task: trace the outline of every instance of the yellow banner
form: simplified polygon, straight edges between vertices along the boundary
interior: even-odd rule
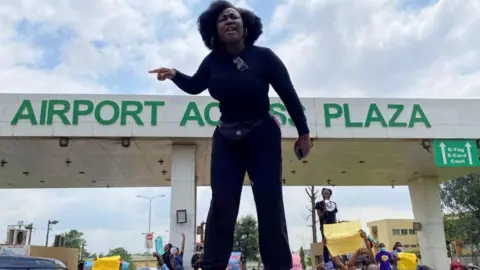
[[[399,260],[397,262],[397,269],[400,270],[416,270],[417,268],[417,258],[416,254],[412,253],[403,252],[399,252],[397,255]]]
[[[113,257],[109,257],[99,258],[93,262],[93,265],[92,270],[118,270],[120,265],[120,260],[121,260],[120,256],[111,256]]]
[[[354,253],[360,248],[363,247],[363,240],[360,236],[361,225],[359,221],[354,221],[350,222],[346,222],[334,224],[328,224],[324,225],[324,233],[327,240],[327,246],[332,256],[345,255],[345,254]]]

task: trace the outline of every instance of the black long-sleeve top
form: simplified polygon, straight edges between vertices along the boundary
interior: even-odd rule
[[[178,71],[172,80],[180,89],[189,94],[196,95],[201,93],[208,88],[211,96],[218,101],[221,114],[220,120],[228,123],[258,120],[267,116],[270,110],[270,102],[268,94],[270,84],[276,92],[284,104],[297,129],[299,135],[308,134],[309,130],[302,105],[292,83],[287,69],[281,60],[271,49],[258,46],[248,46],[239,55],[232,55],[222,51],[213,51],[207,55],[200,65],[196,73],[191,77]],[[232,60],[238,56],[249,66],[245,71],[238,70],[237,66]]]
[[[196,254],[194,254],[191,259],[191,265],[194,270],[197,270],[202,268],[203,263],[201,261],[197,262],[200,258],[200,255]]]

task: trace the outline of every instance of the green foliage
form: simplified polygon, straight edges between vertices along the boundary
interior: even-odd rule
[[[303,246],[301,246],[300,251],[300,255],[299,253],[301,261],[302,269],[306,269],[305,258],[305,252],[303,248]]]
[[[99,254],[94,253],[90,253],[92,254],[88,254],[90,255],[84,258],[90,259],[94,259],[96,258],[98,257],[96,256],[101,257],[97,255]]]
[[[447,212],[457,213],[469,213],[480,219],[480,174],[477,173],[473,174],[468,174],[442,184],[440,193],[442,206]]]
[[[82,232],[75,230],[69,230],[71,231],[62,234],[62,235],[65,239],[65,247],[70,248],[76,248],[80,251],[82,251],[82,244],[83,246],[83,255],[81,256],[79,255],[80,258],[87,258],[91,256],[91,255],[86,249],[86,242],[84,238],[84,234]]]
[[[84,240],[84,235],[82,232],[75,230],[71,230],[68,232],[63,234],[63,235],[65,238],[65,243],[66,247],[71,248],[76,248],[80,249],[82,248],[82,244]]]
[[[306,258],[305,262],[306,266],[312,266],[312,261],[310,256],[306,257]]]
[[[444,227],[447,242],[458,241],[469,244],[476,244],[480,243],[480,174],[476,173],[472,174],[468,174],[442,184],[440,193],[442,208],[447,213],[444,218]]]
[[[453,241],[462,239],[465,236],[463,236],[461,220],[457,219],[455,216],[451,215],[445,215],[443,219],[445,235],[447,243],[451,243]]]
[[[122,247],[118,247],[114,249],[110,249],[106,257],[115,256],[120,256],[123,261],[129,262],[129,270],[135,270],[136,268],[133,262],[132,261],[132,255],[124,248]]]
[[[245,258],[246,261],[250,260],[256,260],[259,252],[258,241],[258,228],[256,219],[251,215],[246,215],[238,220],[236,224],[234,236],[234,250],[242,252],[242,254]]]
[[[120,256],[122,260],[127,261],[129,261],[128,262],[132,260],[132,256],[131,255],[125,248],[121,247],[118,247],[114,249],[110,249],[107,255],[106,255],[107,257],[114,256]]]

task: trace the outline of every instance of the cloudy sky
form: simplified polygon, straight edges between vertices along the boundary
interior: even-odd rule
[[[272,48],[286,62],[300,96],[361,97],[478,97],[480,92],[480,0],[243,0],[236,4],[252,9],[262,17],[265,25],[265,34],[258,43]],[[196,18],[210,1],[188,0],[0,0],[0,92],[43,93],[114,93],[137,94],[182,94],[169,82],[160,84],[147,74],[147,70],[162,66],[174,67],[187,73],[193,72],[207,52],[196,30]],[[76,228],[85,233],[91,251],[106,252],[110,248],[124,246],[132,252],[143,252],[143,242],[141,233],[147,231],[147,202],[136,198],[137,194],[149,196],[165,193],[165,198],[158,199],[154,205],[153,230],[159,234],[168,235],[169,188],[152,189],[0,190],[0,229],[19,220],[34,223],[36,228],[32,244],[44,244],[48,218],[61,221],[54,228],[53,234]],[[381,188],[335,187],[334,198],[340,206],[340,219],[359,219],[363,222],[385,218],[408,218],[412,216],[407,188]],[[296,249],[310,241],[310,232],[305,223],[307,201],[302,187],[285,188],[285,200],[292,248]],[[210,189],[200,188],[198,194],[198,221],[205,218],[210,198]],[[253,200],[250,188],[244,188],[240,215],[254,211]],[[361,193],[376,194],[368,199],[365,195],[358,199]],[[0,233],[0,241],[5,239]]]

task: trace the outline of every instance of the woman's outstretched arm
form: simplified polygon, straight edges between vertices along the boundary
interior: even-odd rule
[[[174,75],[172,79],[171,79],[180,89],[186,93],[193,95],[197,95],[201,93],[208,88],[208,81],[210,77],[210,71],[209,62],[210,54],[204,58],[197,71],[193,76],[189,76],[177,70],[174,70]]]

